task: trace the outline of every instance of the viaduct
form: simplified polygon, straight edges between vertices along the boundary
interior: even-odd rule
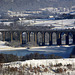
[[[10,29],[0,29],[0,31],[2,34],[3,41],[5,41],[6,35],[5,36],[6,32],[10,33],[10,38],[12,42],[13,40],[13,33],[15,32],[19,32],[20,33],[19,36],[20,40],[19,40],[22,45],[23,39],[23,34],[22,36],[23,32],[26,32],[27,36],[27,42],[30,42],[30,33],[33,32],[34,34],[34,39],[35,43],[38,43],[38,37],[40,36],[37,35],[39,31],[42,35],[42,44],[44,47],[45,43],[45,33],[47,32],[49,35],[49,45],[52,45],[52,37],[53,39],[52,34],[55,33],[56,33],[57,40],[56,38],[57,42],[57,45],[61,45],[61,34],[64,32],[66,34],[66,38],[65,42],[66,40],[66,45],[69,45],[69,34],[71,33],[73,36],[73,43],[71,43],[75,45],[75,29],[74,28],[72,29],[52,29],[48,27],[44,26],[43,28],[42,26],[36,27],[35,26],[29,27],[28,25],[28,27],[21,29],[14,29],[16,28],[12,29],[14,28]]]

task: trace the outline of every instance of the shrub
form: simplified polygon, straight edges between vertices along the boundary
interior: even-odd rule
[[[17,71],[17,67],[13,68],[15,67],[13,67],[9,68],[9,71],[12,72]]]
[[[6,61],[4,54],[0,54],[0,63],[2,63]]]
[[[37,74],[37,70],[34,70],[34,73]]]
[[[46,67],[43,65],[42,65],[41,64],[42,68]]]
[[[31,63],[29,68],[32,73],[33,71],[32,66]]]
[[[63,71],[63,69],[61,68],[59,68],[54,71],[57,73],[62,73]]]
[[[3,65],[4,64],[0,63],[0,72],[2,72],[2,69]]]
[[[36,59],[49,59],[50,57],[53,58],[54,59],[56,56],[55,55],[52,57],[52,55],[46,55],[37,53],[33,53],[33,55],[31,52],[31,54],[20,57],[16,56],[18,55],[8,54],[0,54],[0,63],[4,63],[16,61],[20,60],[21,61],[29,60]],[[60,67],[62,64],[59,64]],[[48,58],[48,56],[49,56],[49,57]]]
[[[67,68],[70,69],[72,69],[72,65],[71,64],[67,64]]]
[[[0,62],[0,68],[4,67],[3,66],[2,62],[1,64]]]
[[[18,57],[16,55],[10,54],[0,54],[0,63],[5,63],[14,61],[18,61]]]
[[[21,45],[19,41],[12,41],[10,42],[6,42],[5,45],[13,47],[20,47]]]
[[[68,70],[64,69],[64,73],[65,72]]]
[[[25,65],[28,66],[28,64]]]
[[[37,66],[37,71],[40,72],[41,71],[39,66]]]
[[[23,56],[21,60],[24,61],[25,60],[38,59],[51,59],[62,58],[59,56],[47,54],[49,55],[46,55],[37,53],[33,53],[33,55],[31,52],[31,54]]]
[[[46,68],[45,67],[44,72],[48,72],[48,69]]]
[[[59,63],[53,66],[58,67],[62,66],[62,63]]]
[[[57,56],[53,54],[46,56],[50,59],[56,59],[63,58],[61,56]]]

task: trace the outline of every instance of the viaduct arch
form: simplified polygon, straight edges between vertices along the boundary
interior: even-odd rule
[[[36,44],[40,44],[40,42],[42,46],[46,45],[45,42],[48,43],[48,45],[53,45],[54,43],[53,44],[54,40],[56,45],[61,45],[62,43],[62,39],[63,35],[62,35],[64,32],[65,36],[64,34],[65,40],[65,45],[69,45],[70,43],[69,43],[69,39],[70,37],[73,41],[73,43],[71,43],[71,44],[75,45],[75,29],[65,29],[59,30],[61,29],[57,30],[47,29],[46,30],[40,29],[30,29],[32,30],[28,29],[29,30],[21,29],[11,29],[13,30],[9,29],[2,29],[1,28],[0,33],[2,33],[2,37],[3,41],[5,41],[7,36],[6,34],[10,34],[9,37],[12,42],[14,39],[19,39],[19,40],[22,45],[23,41],[23,38],[24,40],[23,36],[26,35],[25,38],[26,36],[25,40],[26,38],[26,42],[30,42],[32,39],[31,38],[31,34],[33,34],[34,39],[33,39]],[[14,32],[16,32],[19,37],[15,37],[17,38],[13,37],[14,33]],[[45,38],[46,36],[47,38],[48,39]],[[40,41],[41,39],[41,43]],[[24,33],[26,34],[23,34]],[[39,34],[40,34],[40,35],[39,36]],[[48,35],[48,36],[47,37],[47,35]],[[39,40],[39,38],[40,38],[40,39]],[[47,41],[48,42],[46,42],[46,41]]]

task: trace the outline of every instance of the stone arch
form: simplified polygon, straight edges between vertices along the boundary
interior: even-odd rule
[[[2,36],[2,32],[0,32],[0,41],[4,40],[3,39]]]
[[[47,31],[45,34],[45,45],[49,45],[49,33]]]
[[[30,35],[30,42],[33,43],[34,41],[34,32],[31,32]]]
[[[25,32],[22,33],[22,38],[23,44],[26,44],[27,42],[27,33]]]
[[[66,35],[63,31],[61,34],[61,44],[66,44]]]
[[[5,35],[5,41],[11,41],[11,36],[10,32],[6,32]]]
[[[42,45],[42,33],[40,32],[38,32],[37,36],[38,34],[38,44],[41,45]]]
[[[20,33],[18,32],[13,32],[13,40],[19,41],[20,39]]]
[[[69,44],[73,44],[73,35],[70,31],[69,36]]]
[[[55,45],[57,44],[57,36],[55,32],[53,32],[52,35],[52,44]]]

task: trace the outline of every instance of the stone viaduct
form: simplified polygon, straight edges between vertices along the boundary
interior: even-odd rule
[[[3,41],[5,41],[6,35],[5,36],[6,32],[10,33],[10,38],[12,42],[13,40],[13,33],[15,32],[19,32],[20,33],[19,36],[20,40],[19,40],[22,45],[23,39],[23,32],[26,32],[27,36],[27,42],[30,42],[30,33],[33,32],[34,34],[34,39],[35,43],[39,44],[38,43],[38,37],[40,36],[36,35],[40,32],[42,35],[42,44],[44,47],[45,43],[45,33],[47,32],[49,35],[49,45],[52,45],[52,37],[53,39],[52,35],[53,33],[57,33],[56,34],[57,45],[61,45],[61,34],[64,33],[65,33],[66,37],[66,41],[65,39],[66,43],[66,45],[69,45],[69,34],[71,33],[73,36],[73,43],[71,44],[75,44],[75,29],[74,28],[72,29],[52,29],[48,27],[43,26],[45,27],[38,26],[40,27],[31,26],[33,27],[28,27],[24,29],[0,29],[0,31],[2,34]]]

